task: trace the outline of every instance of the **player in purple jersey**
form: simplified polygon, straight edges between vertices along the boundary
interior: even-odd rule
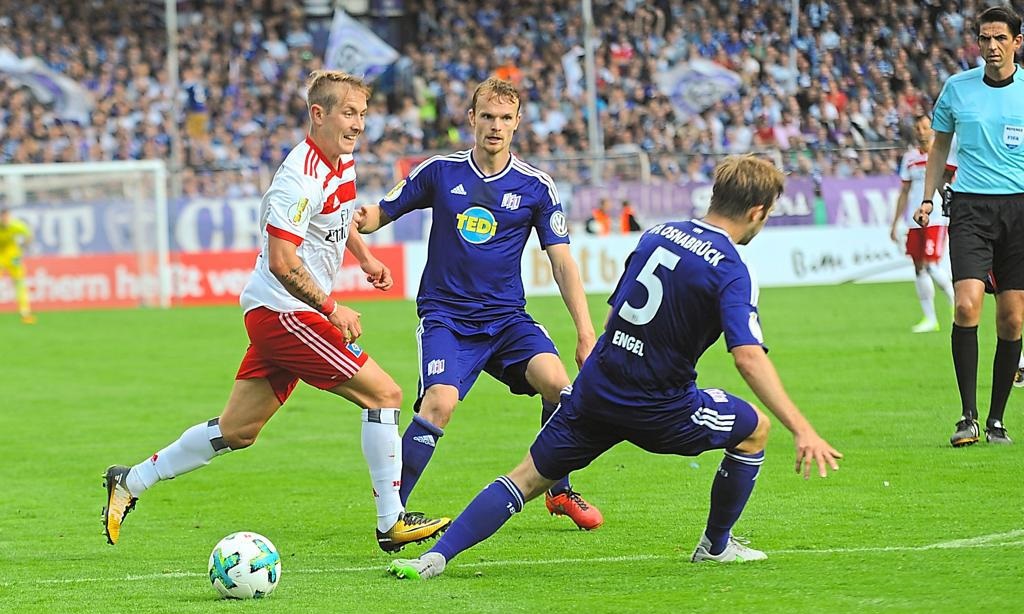
[[[644,233],[626,265],[625,271],[609,301],[611,309],[603,334],[550,421],[542,428],[523,463],[482,490],[434,547],[418,559],[395,560],[387,570],[399,578],[429,578],[439,575],[456,555],[494,534],[515,513],[554,482],[550,477],[585,467],[608,449],[625,440],[654,453],[693,456],[714,448],[726,451],[711,488],[710,517],[690,561],[738,562],[766,559],[766,553],[746,546],[731,533],[748,499],[763,461],[769,426],[768,417],[757,407],[722,390],[697,388],[695,366],[700,356],[723,334],[738,371],[765,406],[794,434],[797,472],[808,478],[815,463],[822,478],[843,456],[818,434],[787,395],[764,347],[757,306],[758,288],[735,246],[748,243],[763,227],[783,187],[784,176],[768,162],[749,156],[733,156],[723,161],[716,170],[710,207],[705,219],[657,225]]]
[[[552,177],[515,157],[509,147],[521,118],[520,94],[510,82],[489,78],[477,87],[467,116],[476,136],[473,149],[430,158],[418,166],[377,204],[359,208],[354,219],[360,232],[370,233],[415,209],[430,208],[432,217],[427,259],[417,297],[420,380],[415,416],[403,436],[402,501],[406,501],[432,456],[458,402],[464,399],[482,370],[507,385],[513,394],[542,395],[542,425],[557,407],[561,390],[571,382],[546,331],[526,313],[521,266],[522,253],[531,233],[535,231],[550,260],[554,278],[577,331],[576,363],[581,366],[593,347],[595,336],[578,268],[570,252],[566,219]],[[552,486],[545,499],[550,513],[569,516],[580,529],[594,529],[604,522],[600,512],[573,490],[566,475]]]

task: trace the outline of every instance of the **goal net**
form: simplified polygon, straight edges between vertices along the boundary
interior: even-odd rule
[[[22,220],[33,230],[33,240],[25,254],[26,280],[34,308],[39,310],[99,306],[171,306],[172,288],[169,247],[167,172],[164,162],[157,160],[12,165],[0,165],[0,205],[9,208],[13,217]],[[0,309],[10,309],[15,295],[11,281],[5,276],[0,279]]]

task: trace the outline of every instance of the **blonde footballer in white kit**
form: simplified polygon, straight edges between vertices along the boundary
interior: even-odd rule
[[[122,522],[135,505],[138,497],[158,481],[170,479],[208,464],[214,456],[253,445],[263,426],[286,401],[299,379],[351,401],[362,409],[362,450],[370,469],[377,512],[377,543],[384,551],[396,552],[410,542],[420,542],[444,531],[451,522],[448,518],[431,519],[417,513],[405,513],[399,497],[402,452],[398,424],[401,390],[391,377],[354,342],[362,333],[358,312],[337,303],[329,296],[346,249],[356,258],[370,283],[384,291],[393,285],[389,269],[374,257],[358,234],[350,232],[356,194],[354,149],[363,129],[370,89],[360,79],[338,71],[315,71],[308,80],[307,96],[310,124],[308,137],[291,151],[276,174],[261,203],[262,246],[254,271],[240,298],[250,344],[241,363],[227,404],[220,416],[190,427],[174,442],[133,467],[113,464],[105,473],[107,500],[103,512],[104,531],[110,544],[118,542]]]

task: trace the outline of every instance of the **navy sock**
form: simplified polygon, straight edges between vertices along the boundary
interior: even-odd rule
[[[714,479],[711,491],[711,505],[705,534],[711,542],[710,554],[719,554],[725,549],[732,528],[740,516],[754,487],[757,476],[765,455],[764,451],[754,454],[745,454],[734,451],[727,450]]]
[[[987,425],[991,426],[993,422],[1002,422],[1007,401],[1012,387],[1014,376],[1018,368],[1022,344],[1022,340],[1009,341],[999,338],[997,342],[993,365],[991,396],[989,413],[987,419]]]
[[[957,383],[962,403],[962,416],[977,419],[978,415],[976,396],[978,360],[979,352],[978,347],[977,326],[969,327],[962,327],[954,323],[952,327],[951,338],[952,356]]]
[[[456,519],[438,542],[428,551],[440,553],[449,562],[457,555],[494,534],[516,513],[522,510],[524,503],[523,494],[515,484],[506,476],[500,476],[479,493]]]
[[[541,426],[547,423],[557,408],[558,404],[542,399]],[[571,486],[568,475],[554,483],[549,491],[553,496],[571,490]]]
[[[437,440],[444,435],[443,429],[434,425],[424,418],[418,415],[414,415],[402,438],[402,459],[403,465],[401,478],[400,497],[401,502],[404,507],[410,495],[425,468],[429,462],[435,449]]]

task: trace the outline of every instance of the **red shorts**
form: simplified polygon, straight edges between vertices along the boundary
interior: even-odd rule
[[[941,260],[943,256],[949,227],[942,225],[919,228],[910,228],[907,235],[906,246],[906,254],[918,261],[937,262]]]
[[[318,388],[330,389],[354,377],[369,357],[356,343],[346,343],[341,332],[319,313],[302,311],[279,313],[262,306],[245,313],[245,326],[251,342],[236,375],[236,379],[264,378],[269,381],[279,401],[285,402],[300,379]]]

